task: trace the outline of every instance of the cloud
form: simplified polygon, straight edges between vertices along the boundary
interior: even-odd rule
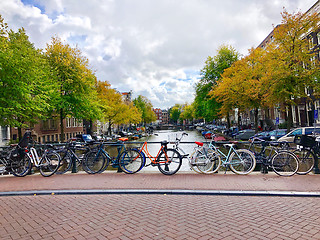
[[[31,40],[38,48],[45,48],[46,44],[50,42],[52,37],[57,35],[72,45],[80,48],[83,53],[88,59],[99,80],[108,81],[120,91],[126,91],[133,90],[134,96],[141,94],[149,98],[155,107],[167,108],[172,106],[176,103],[192,102],[194,95],[194,84],[198,81],[199,72],[208,56],[214,56],[219,46],[223,44],[231,44],[243,55],[247,54],[247,49],[255,47],[270,33],[272,26],[282,22],[280,13],[284,7],[290,12],[300,10],[304,12],[314,4],[315,0],[230,0],[226,1],[212,0],[187,0],[181,1],[164,0],[160,1],[140,0],[98,0],[84,1],[80,3],[76,0],[8,0],[0,2],[0,12],[11,29],[25,28]]]

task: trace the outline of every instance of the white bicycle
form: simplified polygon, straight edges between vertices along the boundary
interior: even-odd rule
[[[202,173],[207,174],[211,173],[215,163],[215,154],[213,150],[206,147],[205,147],[203,143],[199,142],[194,142],[196,143],[196,147],[194,147],[194,150],[190,155],[185,153],[185,151],[179,146],[181,141],[183,137],[188,135],[187,133],[183,132],[180,138],[176,135],[173,148],[179,152],[182,157],[183,158],[187,158],[190,169],[198,173]]]

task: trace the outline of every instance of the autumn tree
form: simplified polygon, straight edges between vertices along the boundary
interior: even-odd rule
[[[40,119],[45,117],[51,107],[50,103],[55,93],[56,87],[50,75],[49,66],[41,51],[35,48],[29,39],[23,27],[16,32],[9,30],[3,19],[0,17],[0,79],[0,124],[7,125],[18,128],[18,135],[20,140],[22,136],[21,128],[29,127]]]
[[[267,101],[266,97],[266,93],[268,90],[264,85],[264,79],[265,66],[264,62],[266,53],[261,49],[249,49],[249,55],[236,62],[222,74],[222,78],[218,80],[216,85],[211,92],[212,95],[217,98],[218,101],[222,103],[221,113],[226,116],[232,109],[237,107],[239,110],[238,112],[248,109],[254,109],[255,117],[255,129],[258,130],[258,109],[266,105]]]
[[[211,121],[217,117],[220,110],[221,105],[216,101],[217,100],[208,94],[212,88],[220,78],[225,69],[229,68],[235,61],[237,61],[240,55],[233,47],[225,45],[221,45],[217,51],[217,55],[213,57],[208,57],[203,68],[200,73],[201,75],[201,80],[195,85],[196,94],[194,102],[195,114],[196,118],[203,118],[207,120],[207,121]]]
[[[314,57],[312,53],[312,46],[310,46],[310,40],[308,37],[309,32],[317,30],[320,19],[319,15],[315,14],[303,14],[299,12],[295,14],[291,14],[286,11],[282,13],[282,23],[274,29],[273,43],[269,44],[267,49],[268,53],[267,69],[266,76],[268,80],[267,85],[269,90],[268,99],[274,103],[280,103],[285,105],[288,113],[287,120],[287,127],[289,130],[292,126],[292,115],[291,106],[295,104],[295,99],[303,97],[308,97],[304,89],[312,87],[317,88],[318,84],[319,84],[314,75],[319,72],[319,62]]]
[[[115,89],[111,88],[111,85],[107,82],[98,81],[96,86],[98,95],[99,102],[99,106],[102,112],[101,119],[104,122],[108,123],[108,134],[111,135],[112,126],[115,124],[127,124],[131,123],[136,124],[141,121],[141,115],[137,108],[130,102],[126,103],[123,99],[122,94],[116,91]]]
[[[51,67],[53,77],[54,77],[59,87],[58,91],[59,95],[54,101],[55,109],[60,116],[61,136],[61,141],[64,141],[64,125],[63,120],[68,116],[72,116],[78,119],[91,119],[96,118],[98,114],[97,101],[95,88],[96,78],[93,72],[89,67],[89,63],[87,58],[83,56],[78,48],[73,48],[67,44],[65,44],[58,38],[52,38],[51,44],[48,44],[46,48],[46,55]]]
[[[180,119],[185,120],[192,121],[194,118],[194,108],[193,104],[187,104],[183,107],[182,111],[180,115]]]
[[[149,99],[141,95],[138,96],[138,97],[133,100],[134,106],[138,108],[138,109],[141,114],[143,124],[147,124],[156,121],[156,116],[153,110],[151,109],[153,108],[152,104]]]

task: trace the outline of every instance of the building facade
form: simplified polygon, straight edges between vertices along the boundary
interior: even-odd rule
[[[37,124],[36,124],[30,129],[32,134],[33,140],[34,140],[40,143],[61,142],[62,139],[61,134],[60,119],[52,119],[42,120]],[[64,137],[65,141],[76,137],[76,135],[85,133],[84,127],[83,120],[78,120],[72,117],[70,118],[63,119],[64,123]],[[10,129],[10,138],[14,141],[18,139],[18,128],[14,127]],[[22,134],[26,131],[23,130]]]
[[[274,107],[270,109],[259,109],[260,126],[270,125],[275,125],[280,124],[285,122],[288,111],[292,111],[293,121],[293,127],[304,126],[312,126],[315,124],[320,124],[320,119],[314,110],[317,110],[320,114],[320,101],[314,97],[312,89],[305,89],[308,98],[302,98],[295,100],[295,105],[292,105],[290,109],[284,107],[279,105]],[[319,28],[305,36],[309,40],[310,55],[311,59],[318,60],[320,59],[319,51],[320,49],[320,30]],[[258,48],[264,48],[273,41],[274,30],[281,25],[277,25],[259,45]],[[245,122],[254,122],[254,115],[252,110],[248,113],[244,113],[245,116],[241,117],[241,124]],[[312,14],[316,13],[320,14],[320,0],[319,0],[304,14]]]

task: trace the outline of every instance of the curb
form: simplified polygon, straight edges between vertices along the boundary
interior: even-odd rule
[[[166,190],[130,189],[106,190],[45,190],[23,191],[0,192],[0,197],[13,196],[17,196],[56,195],[100,195],[117,194],[146,195],[150,194],[157,195],[191,195],[224,196],[248,196],[281,197],[320,197],[320,192],[307,192],[285,191],[238,191],[216,190],[178,190],[180,189]]]

